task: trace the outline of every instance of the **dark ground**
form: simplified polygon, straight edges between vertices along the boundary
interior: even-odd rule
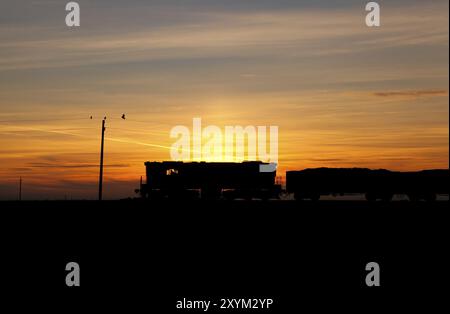
[[[295,313],[312,307],[315,312],[342,310],[360,313],[369,311],[417,309],[421,306],[429,312],[431,307],[448,298],[448,274],[450,265],[448,257],[448,201],[429,203],[396,202],[371,204],[358,201],[321,201],[317,203],[286,201],[262,201],[207,202],[201,201],[148,203],[137,201],[107,201],[101,202],[73,201],[51,202],[0,202],[1,242],[1,272],[2,298],[17,308],[27,307],[42,308],[62,313],[70,309],[97,310],[103,313],[112,309],[127,313],[144,312],[154,313],[182,312],[175,309],[176,300],[188,297],[198,300],[210,299],[219,303],[221,297],[230,298],[270,297],[275,303],[269,313]],[[79,262],[81,271],[81,287],[65,287],[65,264],[72,261]],[[365,264],[378,261],[381,269],[381,287],[366,287],[365,282]],[[209,312],[227,312],[213,309]]]

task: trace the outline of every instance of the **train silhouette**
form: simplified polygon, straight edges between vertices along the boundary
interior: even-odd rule
[[[260,199],[264,200],[280,198],[282,193],[292,193],[296,200],[319,200],[322,195],[365,194],[367,201],[381,200],[390,201],[395,194],[406,194],[411,201],[425,200],[433,202],[438,194],[448,194],[450,173],[449,169],[427,170],[412,172],[403,172],[391,171],[383,169],[375,170],[364,168],[317,168],[286,172],[286,185],[285,190],[277,180],[276,168],[268,172],[260,172],[260,165],[270,165],[259,161],[247,161],[239,163],[227,162],[187,162],[166,161],[162,162],[145,162],[146,170],[146,183],[141,182],[139,192],[142,197],[148,199],[193,199],[197,198],[206,199]]]

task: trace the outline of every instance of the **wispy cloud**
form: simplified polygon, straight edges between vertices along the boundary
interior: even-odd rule
[[[31,163],[28,163],[28,166],[32,168],[62,168],[60,169],[69,168],[98,168],[99,166],[98,164],[78,163],[79,164],[71,163],[44,163],[35,162]],[[105,164],[104,167],[107,168],[125,168],[129,167],[129,164]]]
[[[339,54],[352,54],[370,50],[415,45],[448,44],[448,29],[442,29],[441,24],[449,17],[437,10],[434,17],[424,16],[419,8],[408,13],[408,20],[404,18],[405,13],[402,9],[392,8],[384,13],[384,27],[376,32],[370,32],[363,22],[361,11],[350,9],[346,11],[308,10],[280,10],[273,12],[237,12],[229,13],[219,12],[185,13],[194,17],[173,26],[164,25],[130,30],[125,26],[119,29],[97,31],[92,34],[82,33],[84,35],[48,32],[49,36],[39,28],[35,30],[38,39],[13,39],[0,43],[1,51],[0,70],[58,67],[156,60],[236,57],[279,56],[319,56]],[[0,36],[5,33],[7,29],[0,29]]]
[[[446,90],[436,90],[432,89],[430,90],[417,90],[395,91],[390,91],[378,92],[372,93],[376,96],[385,97],[411,97],[415,98],[420,97],[424,97],[429,96],[427,97],[442,96],[448,96],[448,91]]]

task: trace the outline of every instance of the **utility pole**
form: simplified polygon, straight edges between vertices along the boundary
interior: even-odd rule
[[[22,197],[22,177],[20,177],[19,182],[19,201],[21,201]]]
[[[100,166],[99,185],[99,201],[103,200],[102,199],[102,192],[103,174],[103,165],[104,141],[105,125],[106,117],[104,117],[104,119],[102,121],[102,126],[101,145],[100,162]]]

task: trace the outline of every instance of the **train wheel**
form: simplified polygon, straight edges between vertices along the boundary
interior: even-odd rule
[[[388,202],[392,201],[393,195],[394,194],[384,194],[381,198],[383,202]]]
[[[409,201],[414,202],[418,202],[420,199],[420,197],[416,194],[409,194],[407,195],[409,200]]]
[[[302,201],[304,199],[304,195],[302,193],[298,192],[294,192],[294,199],[298,201]]]
[[[370,192],[367,192],[365,195],[366,200],[370,202],[375,202],[377,198],[375,194]]]
[[[228,201],[234,200],[235,198],[235,191],[226,190],[228,191],[223,191],[222,194],[224,199]]]
[[[201,199],[206,200],[217,200],[220,198],[221,190],[216,188],[205,188],[201,189]]]
[[[428,202],[432,202],[436,201],[436,194],[432,193],[427,193],[429,194],[425,195],[424,199]]]

